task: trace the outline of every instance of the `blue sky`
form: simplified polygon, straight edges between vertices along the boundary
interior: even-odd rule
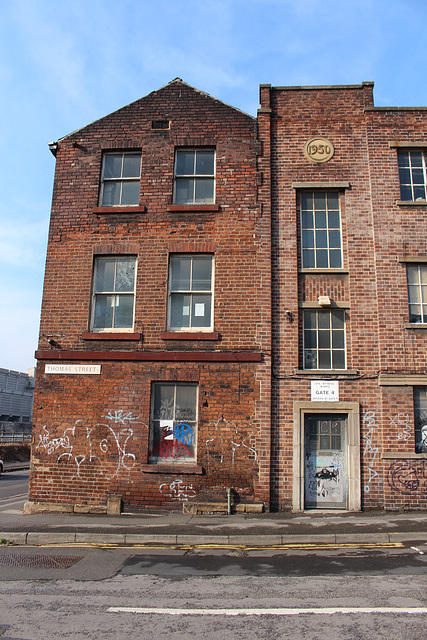
[[[359,84],[363,81],[375,81],[374,97],[376,106],[427,106],[427,92],[424,31],[427,21],[427,0],[193,0],[0,0],[0,152],[0,301],[0,367],[24,371],[35,363],[46,245],[55,162],[47,144],[159,88],[176,77],[254,116],[258,107],[258,84],[289,85]]]

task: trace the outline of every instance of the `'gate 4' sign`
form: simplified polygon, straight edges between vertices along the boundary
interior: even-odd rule
[[[337,381],[311,380],[311,401],[339,401],[339,382]]]

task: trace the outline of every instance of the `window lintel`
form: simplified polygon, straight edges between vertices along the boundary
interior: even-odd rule
[[[326,309],[318,301],[307,301],[303,302],[299,302],[298,305],[299,308],[308,310],[311,309],[315,310],[319,309]],[[331,304],[327,306],[326,310],[333,308],[340,309],[350,309],[350,302],[337,301],[331,300]]]
[[[427,148],[427,141],[393,141],[389,143],[389,147],[394,148],[412,150]]]
[[[417,256],[406,254],[402,255],[398,257],[398,262],[403,263],[427,263],[427,255]]]
[[[379,386],[422,386],[427,385],[427,374],[380,374],[378,380]]]
[[[306,189],[313,190],[341,190],[351,188],[350,182],[346,182],[293,182],[291,186],[297,190],[302,190]]]

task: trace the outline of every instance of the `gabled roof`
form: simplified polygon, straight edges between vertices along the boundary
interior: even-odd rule
[[[226,107],[250,119],[255,120],[255,118],[239,109],[221,101],[213,97],[209,94],[191,86],[183,81],[181,78],[176,78],[165,85],[141,98],[126,105],[117,110],[110,113],[58,139],[56,143],[55,142],[49,143],[49,147],[54,155],[57,153],[55,148],[58,142],[64,140],[81,132],[99,122],[111,116],[131,107],[167,90],[174,86],[180,86],[185,87],[198,94],[205,97],[213,102]]]

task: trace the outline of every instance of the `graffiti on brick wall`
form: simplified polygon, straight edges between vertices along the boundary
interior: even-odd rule
[[[35,448],[49,455],[57,454],[56,463],[61,466],[65,464],[71,465],[74,471],[74,476],[84,481],[93,481],[95,475],[109,479],[113,478],[123,471],[130,471],[136,462],[136,456],[129,449],[129,442],[134,434],[134,429],[129,426],[137,424],[141,427],[148,428],[138,420],[138,416],[120,411],[110,411],[103,417],[107,423],[98,423],[91,427],[87,425],[81,420],[77,420],[73,427],[66,428],[60,436],[52,436],[49,428],[45,425],[39,435]]]
[[[364,488],[364,493],[370,493],[371,481],[379,474],[374,468],[374,466],[379,449],[373,445],[373,439],[376,428],[375,412],[371,411],[367,411],[364,415],[363,420],[363,424],[367,426],[368,430],[365,435],[362,436],[365,443],[363,454],[363,458],[366,459],[366,463],[368,466],[368,478]]]
[[[427,494],[427,460],[411,461],[413,460],[397,460],[390,465],[387,475],[388,482],[391,488],[399,493],[404,495]]]
[[[427,411],[418,411],[416,416],[415,435],[416,441],[415,445],[417,453],[427,453]]]
[[[50,455],[54,452],[59,448],[64,449],[70,449],[70,444],[69,437],[66,430],[62,436],[56,437],[51,437],[46,425],[42,427],[42,432],[39,436],[39,438],[35,448],[38,449],[44,449],[45,452]]]
[[[243,455],[255,465],[258,457],[256,449],[251,446],[251,439],[255,436],[250,424],[242,428],[242,427],[234,422],[228,421],[222,416],[219,420],[208,425],[211,436],[205,442],[206,447],[207,465],[208,471],[213,463],[223,465],[235,465],[237,455]]]
[[[122,410],[114,411],[108,411],[106,416],[102,416],[114,423],[118,423],[122,424],[129,423],[139,423],[139,416],[134,416],[132,412],[125,412]]]
[[[196,497],[196,492],[193,488],[193,484],[185,484],[182,479],[178,478],[169,483],[164,483],[160,485],[159,490],[162,495],[166,495],[174,501],[188,501],[188,500]]]
[[[158,438],[153,441],[153,449],[150,455],[160,459],[183,458],[187,457],[191,459],[194,455],[194,435],[192,427],[186,423],[173,424],[171,420],[160,421],[160,425],[155,434]]]
[[[412,428],[410,421],[409,415],[405,413],[399,413],[390,420],[390,427],[394,427],[398,432],[397,436],[397,440],[407,441],[411,438]]]

